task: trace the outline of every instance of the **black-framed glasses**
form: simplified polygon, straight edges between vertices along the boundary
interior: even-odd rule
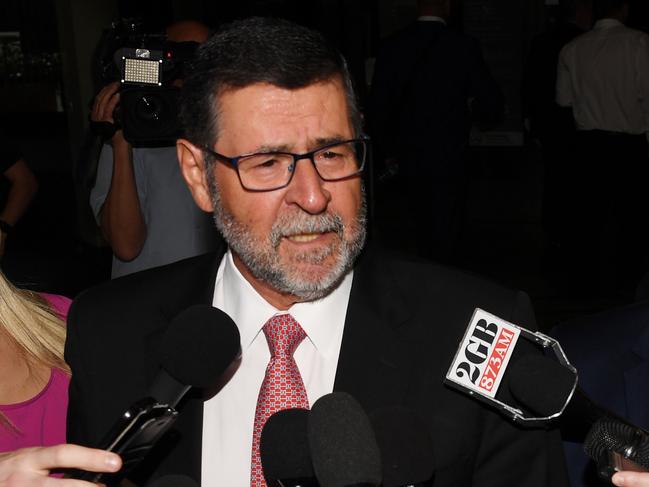
[[[325,181],[338,181],[350,178],[361,174],[364,168],[367,157],[369,142],[369,138],[360,138],[331,143],[304,154],[297,154],[286,152],[273,152],[253,153],[232,157],[225,156],[206,147],[202,148],[217,160],[231,165],[237,171],[241,186],[250,191],[270,191],[280,189],[289,185],[295,172],[297,162],[304,159],[309,159],[314,166],[320,178]]]

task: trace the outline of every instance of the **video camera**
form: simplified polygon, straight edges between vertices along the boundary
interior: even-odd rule
[[[176,81],[183,78],[185,64],[192,56],[198,45],[196,42],[169,42],[164,33],[155,34],[145,33],[140,21],[123,20],[113,24],[105,34],[100,46],[99,61],[99,78],[103,84],[118,80],[121,84],[120,93],[120,103],[114,114],[115,125],[103,123],[94,126],[103,137],[110,136],[119,128],[123,128],[125,139],[135,147],[157,147],[173,145],[180,134],[180,125],[178,117],[178,105],[179,87]]]

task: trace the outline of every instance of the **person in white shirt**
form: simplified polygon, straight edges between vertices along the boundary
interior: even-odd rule
[[[556,101],[559,105],[572,108],[577,129],[575,154],[565,168],[566,183],[571,189],[573,198],[565,209],[573,223],[570,244],[574,260],[582,263],[576,270],[589,282],[599,282],[600,290],[616,290],[627,285],[634,285],[645,269],[649,236],[649,199],[645,187],[649,172],[647,136],[649,129],[649,35],[625,26],[630,10],[630,0],[599,0],[594,4],[598,20],[591,31],[576,38],[562,49],[558,64]]]

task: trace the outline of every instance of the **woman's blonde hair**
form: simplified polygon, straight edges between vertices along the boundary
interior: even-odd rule
[[[1,271],[0,273],[0,325],[6,333],[25,354],[25,359],[31,364],[37,364],[60,369],[69,374],[70,370],[63,357],[66,329],[64,321],[52,310],[47,301],[38,294],[31,291],[18,289],[7,280]]]

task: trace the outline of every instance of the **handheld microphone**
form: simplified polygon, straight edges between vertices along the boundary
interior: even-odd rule
[[[508,376],[506,372],[516,358],[522,355],[533,355],[541,353],[541,348],[545,352],[553,353],[557,360],[569,368],[574,369],[569,363],[557,340],[541,333],[532,331],[502,319],[477,307],[470,320],[463,338],[445,377],[445,384],[489,405],[515,421],[528,426],[543,425],[555,417],[536,417],[520,409],[506,393],[500,394],[500,389],[507,390],[500,385],[508,383]],[[577,385],[575,376],[573,385]]]
[[[215,386],[219,378],[240,353],[240,338],[238,329],[230,317],[222,311],[209,305],[195,305],[183,311],[175,317],[164,336],[160,347],[161,367],[149,390],[149,394],[160,403],[175,407],[185,394],[193,387],[204,389]]]
[[[426,424],[413,410],[400,407],[390,407],[373,411],[370,416],[380,451],[383,466],[382,473],[383,480],[381,486],[386,487],[417,487],[428,485],[434,476],[434,455],[433,442]]]
[[[589,432],[584,442],[584,451],[597,462],[598,474],[608,480],[616,471],[624,470],[646,472],[649,467],[649,438],[644,431],[613,419],[603,418],[595,423]]]
[[[295,408],[280,411],[270,416],[263,428],[260,440],[260,454],[264,474],[267,479],[276,481],[282,487],[317,487],[310,452],[307,429],[308,425],[309,410]]]
[[[179,413],[175,407],[192,387],[205,388],[216,385],[221,375],[240,353],[240,339],[238,329],[230,317],[222,311],[207,305],[198,305],[186,309],[173,319],[162,341],[161,352],[162,359],[161,368],[149,390],[148,396],[136,402],[120,417],[97,447],[117,453],[122,457],[123,467],[117,475],[122,476],[137,465],[174,423]],[[116,475],[82,472],[72,477],[97,483],[106,478],[114,478]]]
[[[579,387],[575,387],[575,373],[556,362],[540,355],[523,357],[512,364],[509,373],[510,380],[509,387],[512,396],[523,405],[538,414],[551,416],[560,411],[566,405],[561,417],[568,431],[570,439],[582,442],[587,432],[596,420],[604,416],[615,416],[612,412],[606,411],[595,404]]]
[[[608,480],[616,470],[627,469],[645,471],[649,468],[649,433],[610,411],[596,404],[579,388],[571,387],[575,380],[572,372],[559,364],[543,356],[526,356],[511,365],[510,390],[513,396],[525,406],[540,414],[548,415],[559,410],[561,404],[568,403],[561,417],[562,435],[583,443],[586,453],[597,462],[598,473]]]
[[[317,479],[322,487],[375,487],[381,484],[381,466],[380,453],[369,418],[360,405],[351,395],[341,392],[335,392],[322,397],[315,402],[310,413],[308,423],[308,437],[314,471]]]

